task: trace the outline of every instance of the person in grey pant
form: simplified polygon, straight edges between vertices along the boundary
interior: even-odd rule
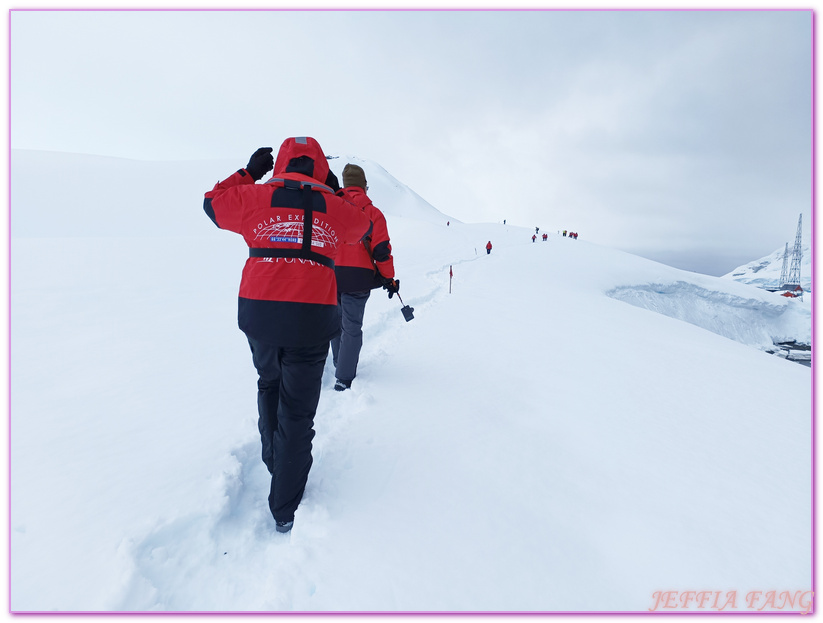
[[[385,217],[366,194],[368,187],[364,171],[359,165],[347,164],[342,171],[343,187],[338,194],[364,212],[372,222],[372,234],[358,244],[340,245],[335,262],[335,272],[338,295],[338,312],[340,319],[341,334],[331,340],[332,355],[336,371],[335,391],[343,391],[349,389],[356,374],[363,338],[362,326],[365,308],[371,289],[382,287],[388,291],[389,298],[399,291],[399,280],[394,279],[394,262]]]
[[[341,328],[341,335],[331,340],[333,361],[336,371],[337,380],[335,389],[342,391],[349,388],[356,375],[363,338],[362,326],[366,304],[370,295],[370,290],[345,293],[338,293],[338,313],[340,318]]]

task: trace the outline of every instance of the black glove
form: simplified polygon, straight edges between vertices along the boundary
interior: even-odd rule
[[[340,189],[340,187],[338,179],[334,173],[330,170],[325,182],[325,184],[331,188],[336,194]]]
[[[388,298],[391,299],[394,294],[399,292],[399,280],[386,278],[382,278],[382,287],[388,291]]]
[[[255,151],[245,169],[255,181],[259,181],[265,174],[273,169],[274,165],[274,161],[272,153],[273,149],[270,147],[261,147]]]

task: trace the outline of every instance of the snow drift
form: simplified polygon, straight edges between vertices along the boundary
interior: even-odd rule
[[[16,612],[78,611],[649,611],[661,591],[735,591],[742,612],[749,591],[807,592],[812,588],[811,370],[760,351],[768,338],[810,333],[809,302],[789,301],[744,284],[688,273],[597,245],[556,236],[550,214],[541,226],[551,240],[532,243],[530,230],[510,226],[460,223],[427,204],[374,163],[362,160],[375,204],[386,212],[403,300],[415,308],[415,320],[404,323],[397,301],[376,290],[366,309],[364,351],[352,391],[336,393],[329,363],[316,421],[315,464],[291,535],[276,535],[266,502],[267,473],[259,457],[254,374],[248,347],[236,326],[236,293],[246,249],[239,237],[216,229],[201,210],[203,192],[244,163],[148,163],[72,155],[12,151],[11,272],[11,609]],[[338,175],[348,158],[330,161]]]
[[[771,296],[760,296],[754,291],[736,293],[707,288],[693,282],[678,281],[669,283],[620,286],[606,293],[613,298],[693,324],[733,340],[767,350],[773,349],[774,344],[793,340],[809,344],[811,340],[811,308],[807,302]]]

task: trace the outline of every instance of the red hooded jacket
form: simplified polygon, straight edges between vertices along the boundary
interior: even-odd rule
[[[241,169],[205,194],[204,210],[218,227],[242,235],[251,250],[244,267],[239,290],[238,321],[241,330],[254,339],[280,346],[305,346],[327,342],[340,331],[336,307],[337,297],[334,262],[341,244],[358,242],[371,232],[371,222],[364,212],[336,195],[325,183],[329,174],[328,162],[316,140],[309,137],[287,138],[281,146],[274,165],[273,177],[264,184],[257,184],[245,170]]]
[[[363,189],[357,186],[349,186],[337,193],[362,210],[371,221],[373,225],[371,236],[354,245],[348,244],[341,245],[335,264],[335,272],[337,279],[338,292],[352,292],[369,290],[383,285],[380,277],[394,279],[394,268],[390,241],[385,218],[381,211],[373,204]]]

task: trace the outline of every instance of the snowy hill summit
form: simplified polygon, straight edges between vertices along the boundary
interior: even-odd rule
[[[368,194],[376,206],[380,207],[385,214],[396,217],[414,219],[427,222],[442,224],[450,221],[454,223],[455,219],[444,214],[426,201],[406,185],[398,180],[380,165],[372,161],[359,158],[355,156],[348,155],[344,156],[329,156],[329,165],[342,186],[343,181],[342,172],[345,165],[349,163],[358,165],[364,170],[369,188]]]
[[[306,612],[649,612],[664,591],[722,591],[727,611],[745,611],[752,592],[783,591],[793,599],[757,603],[772,611],[807,609],[812,583],[811,370],[766,352],[774,341],[810,339],[810,298],[790,300],[748,284],[686,272],[586,241],[558,237],[556,223],[537,223],[550,239],[531,241],[535,229],[490,223],[461,223],[449,217],[450,206],[431,206],[378,165],[362,159],[374,203],[386,214],[402,301],[415,308],[415,319],[405,322],[398,299],[375,289],[365,309],[363,350],[351,390],[334,392],[334,367],[327,361],[317,415],[310,478],[290,535],[277,535],[267,504],[270,476],[260,457],[255,374],[247,341],[237,327],[237,287],[249,252],[240,236],[216,228],[202,210],[203,194],[246,162],[153,162],[13,150],[11,171],[10,608],[13,612],[301,611]],[[339,177],[347,157],[329,160]]]

